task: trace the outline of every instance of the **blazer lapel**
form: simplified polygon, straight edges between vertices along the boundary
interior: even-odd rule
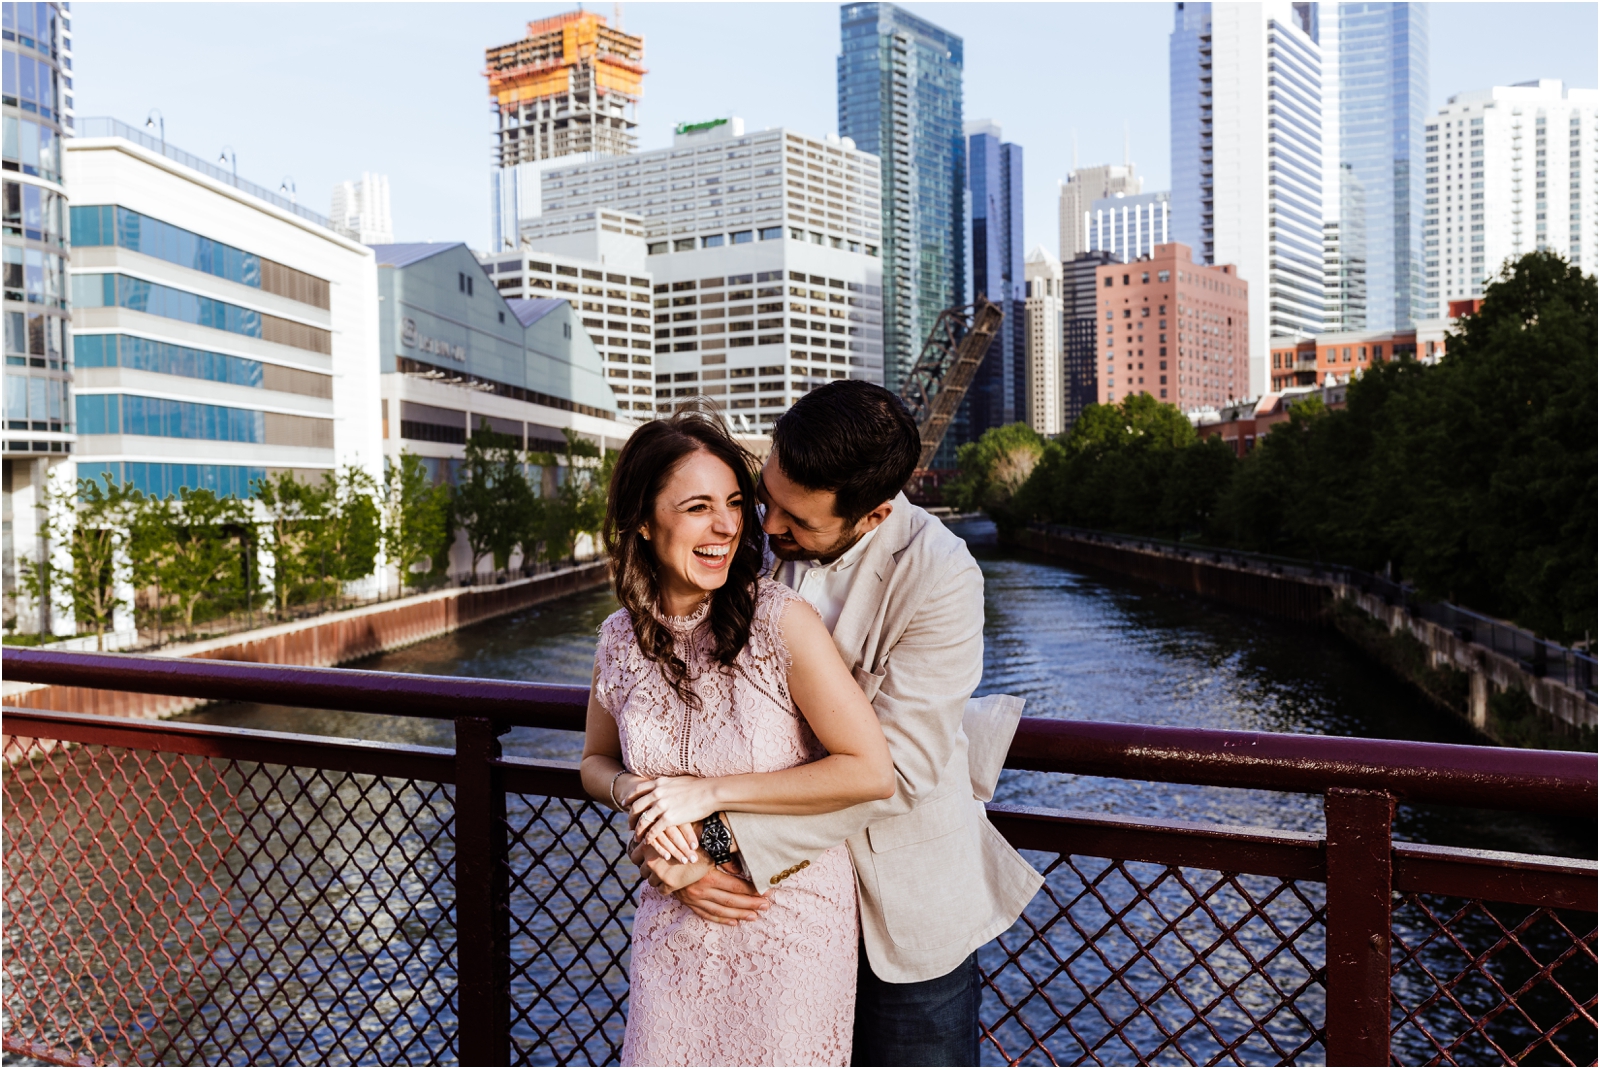
[[[858,571],[833,632],[834,641],[847,666],[872,668],[866,662],[868,641],[882,629],[880,625],[886,607],[884,595],[900,554],[909,542],[912,534],[910,503],[903,493],[894,498],[894,509],[880,528],[857,567]]]

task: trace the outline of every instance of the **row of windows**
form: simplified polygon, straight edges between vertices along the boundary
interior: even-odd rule
[[[76,399],[78,434],[126,434],[173,438],[262,443],[265,439],[265,413],[215,405],[134,395],[106,394],[79,394]]]
[[[74,276],[72,280],[72,302],[75,307],[120,307],[251,337],[262,338],[262,313],[211,298],[120,274],[87,274]]]
[[[7,373],[5,377],[5,417],[8,429],[28,429],[26,421],[41,424],[33,428],[38,430],[61,429],[59,425],[66,417],[67,384],[64,380]],[[45,427],[44,423],[56,423],[55,428]]]
[[[16,170],[54,182],[60,182],[61,136],[50,126],[28,117],[5,116],[0,122],[0,155],[5,169]]]
[[[258,388],[263,386],[263,364],[258,361],[138,337],[113,334],[95,335],[74,335],[72,343],[76,367],[120,367]]]
[[[218,495],[247,499],[254,496],[254,483],[266,480],[266,468],[221,465],[133,462],[104,462],[93,469],[80,467],[80,476],[91,478],[106,477],[114,482],[127,484],[149,496],[160,498],[176,496],[181,489],[207,489]]]
[[[5,300],[45,305],[65,309],[65,291],[66,265],[64,259],[55,253],[8,244],[4,246],[0,275],[4,285]]]
[[[36,185],[6,180],[0,199],[0,218],[8,235],[19,235],[28,239],[58,245],[66,243],[63,222],[64,198],[50,190]]]
[[[4,316],[4,342],[7,366],[20,366],[26,364],[36,367],[45,367],[48,359],[49,366],[58,368],[63,358],[65,327],[64,318],[31,310],[25,313],[20,311],[7,311]]]
[[[258,256],[151,217],[114,205],[74,206],[70,209],[73,246],[116,246],[252,287],[261,287],[261,262]]]

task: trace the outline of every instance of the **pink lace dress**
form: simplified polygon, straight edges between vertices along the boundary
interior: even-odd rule
[[[632,937],[629,1010],[622,1055],[623,1065],[848,1065],[851,1053],[858,943],[856,881],[847,849],[842,845],[829,850],[767,893],[771,906],[760,919],[730,927],[706,923],[678,901],[644,884],[640,890]],[[705,620],[710,602],[692,617],[668,619],[702,708],[687,710],[656,665],[642,656],[626,609],[615,613],[602,625],[597,655],[599,702],[617,720],[625,766],[636,774],[713,776],[782,770],[826,755],[790,697],[787,687],[788,652],[779,626],[787,604],[800,598],[781,584],[761,578],[749,643],[732,670],[719,665],[710,655],[712,640]]]

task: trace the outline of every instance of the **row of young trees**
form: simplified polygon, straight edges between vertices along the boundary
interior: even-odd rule
[[[1137,534],[1199,541],[1392,572],[1415,583],[1421,594],[1510,619],[1541,634],[1569,643],[1596,632],[1597,454],[1597,281],[1554,255],[1535,252],[1506,267],[1476,314],[1461,321],[1444,360],[1434,367],[1407,360],[1378,365],[1350,385],[1345,409],[1330,411],[1314,398],[1302,401],[1242,460],[1216,437],[1202,438],[1180,411],[1141,394],[1114,405],[1089,406],[1062,441],[1046,441],[1021,424],[999,428],[959,450],[960,477],[946,487],[947,504],[987,509],[1002,526],[1042,520]]]
[[[340,608],[346,585],[373,576],[381,560],[395,567],[402,590],[429,587],[447,579],[449,553],[458,529],[465,534],[474,573],[485,558],[501,573],[520,549],[522,567],[569,558],[582,535],[598,533],[604,511],[604,487],[610,464],[590,442],[569,433],[563,458],[550,453],[521,453],[515,440],[483,427],[470,438],[454,484],[435,485],[421,458],[407,452],[387,468],[382,484],[353,465],[309,483],[284,472],[253,482],[253,501],[188,487],[169,497],[155,497],[105,477],[80,479],[76,486],[47,487],[40,502],[42,535],[53,550],[42,559],[20,559],[22,588],[35,603],[70,604],[80,630],[103,636],[120,610],[140,612],[158,642],[176,631],[192,636],[197,623],[242,611],[283,619],[311,604]],[[541,494],[546,469],[554,469],[554,493]]]

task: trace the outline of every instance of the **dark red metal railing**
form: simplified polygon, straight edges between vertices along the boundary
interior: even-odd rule
[[[585,688],[113,655],[5,651],[7,679],[455,720],[455,750],[29,710],[5,710],[4,1049],[55,1062],[157,1063],[308,1062],[603,1063],[617,1059],[627,999],[626,959],[636,877],[625,858],[626,826],[583,796],[574,765],[502,757],[497,737],[510,725],[581,728]],[[1007,766],[1131,779],[1319,793],[1325,797],[1326,835],[991,806],[994,824],[1046,874],[1045,886],[1020,921],[979,955],[987,983],[983,1019],[989,1055],[1009,1063],[1595,1062],[1596,863],[1393,842],[1395,800],[1594,817],[1597,767],[1592,755],[1028,719],[1020,727]]]

